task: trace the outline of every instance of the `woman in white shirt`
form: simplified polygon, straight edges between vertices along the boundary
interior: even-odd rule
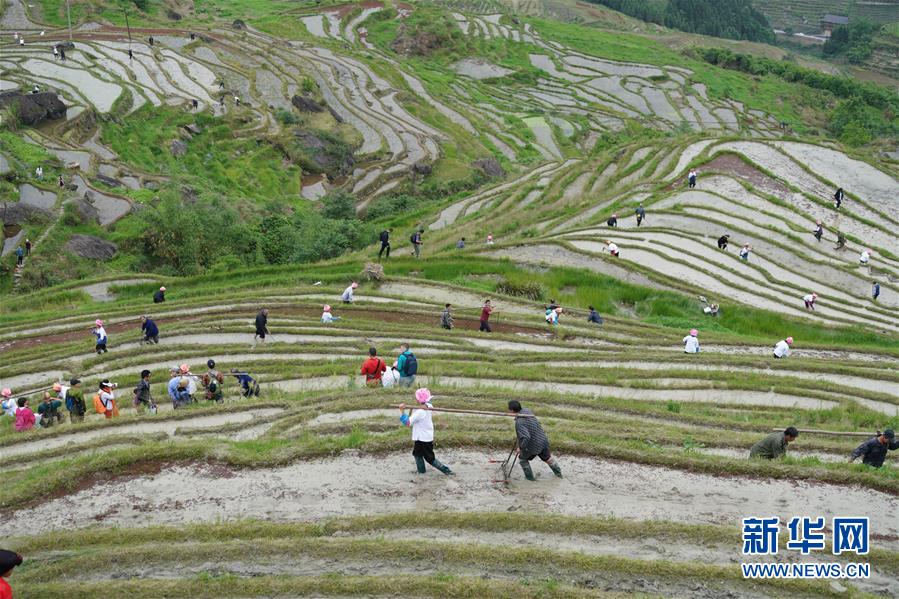
[[[684,345],[684,353],[700,353],[700,345],[698,339],[698,329],[692,329],[689,335],[684,337],[683,341]]]
[[[331,306],[327,304],[323,306],[323,313],[321,317],[321,322],[325,324],[330,324],[339,319],[339,317],[334,316],[331,312]]]
[[[354,302],[354,290],[358,288],[358,283],[354,282],[349,286],[347,287],[341,296],[342,301],[347,304]]]
[[[405,404],[400,404],[401,415],[400,420],[403,425],[412,428],[412,437],[414,444],[413,453],[418,474],[426,473],[425,461],[426,462],[446,475],[454,475],[453,471],[448,467],[435,458],[433,447],[434,431],[431,408],[434,406],[430,403],[431,393],[427,388],[420,388],[415,392],[415,397],[420,407],[416,409],[409,408],[409,415],[405,411]]]

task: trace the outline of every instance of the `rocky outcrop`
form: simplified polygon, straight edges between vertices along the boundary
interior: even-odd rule
[[[171,143],[170,150],[173,156],[177,157],[181,157],[185,155],[187,151],[187,145],[183,141],[179,140],[173,140]]]
[[[422,161],[417,161],[412,167],[413,172],[417,174],[424,175],[430,175],[432,171],[432,167],[429,163]]]
[[[79,218],[81,223],[99,223],[100,218],[99,211],[94,204],[93,199],[93,192],[88,191],[83,196],[71,200],[68,204]]]
[[[14,112],[20,123],[29,126],[35,126],[47,120],[53,120],[65,117],[67,107],[54,92],[43,92],[35,94],[26,94],[16,91],[0,92],[0,108],[10,107]]]
[[[473,167],[478,169],[490,178],[504,177],[506,173],[497,160],[491,157],[492,158],[485,158],[479,159],[471,163]]]
[[[314,100],[305,96],[295,95],[291,98],[292,105],[302,112],[320,113],[324,111],[324,107]]]
[[[77,234],[73,234],[69,241],[65,244],[64,249],[78,256],[85,258],[105,261],[110,259],[117,253],[117,246],[113,243],[96,237]]]
[[[20,225],[36,217],[47,218],[52,214],[51,211],[47,210],[22,202],[0,202],[0,221],[5,225]]]
[[[351,173],[355,164],[351,149],[337,138],[323,132],[299,130],[294,132],[297,152],[292,152],[305,171],[326,174],[333,179]]]
[[[235,19],[237,20],[234,20],[231,27],[236,30],[246,30],[247,28],[245,22],[240,19]]]
[[[175,21],[179,21],[182,19],[182,15],[179,13],[171,9],[169,9],[166,14],[169,19]]]
[[[402,24],[399,29],[395,38],[391,43],[390,46],[393,51],[403,56],[428,56],[440,48],[445,44],[446,40],[442,37],[433,32]]]

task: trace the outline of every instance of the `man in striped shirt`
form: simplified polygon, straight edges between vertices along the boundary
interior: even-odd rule
[[[510,412],[516,415],[515,424],[518,447],[518,458],[526,479],[530,481],[536,480],[530,465],[531,460],[538,457],[548,465],[557,477],[562,478],[562,472],[555,458],[551,455],[547,436],[539,422],[531,410],[523,408],[518,400],[510,400],[507,405]]]

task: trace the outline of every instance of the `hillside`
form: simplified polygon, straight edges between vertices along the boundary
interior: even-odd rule
[[[795,0],[787,3],[777,0],[753,0],[753,4],[768,20],[774,28],[819,35],[821,19],[827,14],[845,16],[851,19],[867,19],[879,24],[885,24],[896,21],[899,13],[899,2],[895,0]]]
[[[64,0],[5,1],[0,12],[0,210],[4,226],[0,311],[0,389],[34,409],[81,381],[87,414],[60,404],[61,421],[28,426],[28,414],[5,402],[0,420],[0,546],[24,557],[8,578],[17,597],[510,597],[893,597],[899,573],[899,452],[889,451],[881,468],[847,460],[859,444],[899,424],[899,98],[894,90],[813,70],[684,34],[670,44],[669,33],[589,3],[482,0],[395,3],[72,1],[71,45]],[[743,577],[740,563],[788,564],[805,559],[842,566],[865,562],[871,573],[859,578],[784,580]],[[780,552],[744,556],[741,520],[755,516],[781,519]],[[808,557],[787,545],[787,521],[803,515],[827,518],[827,542]],[[870,552],[833,554],[833,518],[870,517]],[[418,370],[393,386],[370,384],[362,364],[374,347],[372,370],[410,359],[401,346],[411,348]],[[509,412],[513,399],[537,415],[554,460],[517,461],[540,437]],[[802,431],[778,460],[748,458],[754,443],[791,426]],[[433,426],[404,427],[397,404],[416,405],[420,387],[432,393]],[[115,401],[117,416],[99,414],[94,399],[104,379],[119,385],[95,401]],[[142,315],[158,325],[158,337],[141,328]],[[409,238],[421,230],[420,258]]]

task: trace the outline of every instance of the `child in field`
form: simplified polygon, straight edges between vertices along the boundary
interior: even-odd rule
[[[17,408],[15,415],[15,429],[17,432],[21,432],[32,429],[34,427],[36,420],[34,413],[30,408],[28,404],[28,398],[23,397],[18,399]]]
[[[431,392],[425,388],[420,388],[415,393],[415,397],[420,409],[409,409],[409,414],[406,414],[405,404],[400,404],[401,415],[400,420],[403,425],[412,428],[413,453],[418,474],[426,474],[425,462],[446,475],[454,475],[453,471],[448,467],[437,460],[434,454],[434,428],[432,420]]]
[[[95,350],[97,354],[106,353],[108,352],[107,345],[109,339],[102,320],[98,319],[95,322],[95,327],[91,331],[96,338]]]

